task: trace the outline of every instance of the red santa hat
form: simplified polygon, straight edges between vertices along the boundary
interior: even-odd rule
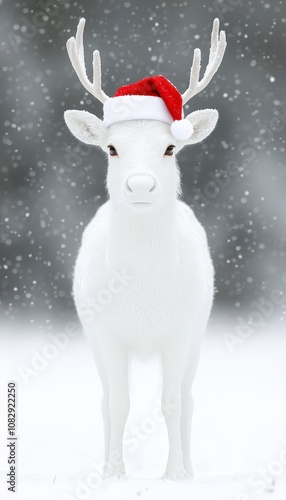
[[[161,75],[144,78],[138,82],[120,87],[113,96],[104,103],[104,123],[108,126],[114,123],[122,121],[143,119],[152,120],[158,120],[171,124],[171,133],[177,139],[182,140],[186,140],[192,135],[193,129],[192,125],[186,118],[184,120],[182,96],[175,86],[166,78]]]

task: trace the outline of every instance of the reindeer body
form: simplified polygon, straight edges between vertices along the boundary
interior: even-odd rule
[[[204,230],[189,207],[177,199],[171,221],[165,213],[158,219],[145,215],[138,224],[137,216],[123,222],[118,215],[113,213],[110,201],[106,202],[99,210],[85,230],[74,273],[74,296],[80,318],[88,331],[92,322],[91,342],[94,337],[101,343],[101,336],[115,336],[126,348],[134,351],[140,356],[150,355],[159,350],[171,339],[175,342],[183,342],[184,347],[199,342],[206,322],[210,312],[213,296],[213,270]],[[114,277],[116,280],[115,291],[108,289],[108,284]],[[185,360],[181,358],[178,362],[187,363],[193,357],[189,352]]]
[[[94,52],[94,84],[89,83],[84,69],[82,40],[84,20],[79,25],[76,38],[68,40],[68,51],[75,70],[84,86],[105,104],[106,122],[87,112],[71,110],[65,112],[65,120],[72,133],[83,142],[100,146],[108,155],[107,189],[110,198],[98,211],[84,232],[75,268],[73,290],[76,307],[85,332],[91,343],[103,390],[102,408],[104,421],[106,474],[120,476],[125,473],[122,444],[124,428],[129,412],[128,365],[131,353],[144,358],[160,353],[163,377],[162,396],[162,410],[165,416],[169,442],[169,453],[165,476],[172,479],[181,479],[192,474],[190,451],[190,427],[193,406],[191,392],[202,340],[213,302],[214,275],[205,232],[191,209],[180,198],[180,175],[174,154],[187,145],[202,141],[215,127],[218,117],[217,110],[206,109],[193,112],[184,119],[172,120],[160,97],[136,95],[134,101],[129,94],[109,99],[100,87],[100,63],[98,51]],[[197,48],[195,52],[189,87],[182,97],[163,76],[158,76],[158,85],[164,94],[171,92],[172,98],[186,101],[196,92],[204,88],[220,64],[225,47],[225,35],[218,32],[218,20],[214,21],[209,67],[202,80],[198,83],[200,59]],[[171,405],[171,413],[165,411],[166,405]],[[138,113],[144,119],[136,119]]]

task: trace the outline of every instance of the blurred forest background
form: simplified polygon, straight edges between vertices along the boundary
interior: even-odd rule
[[[102,57],[104,90],[111,96],[120,85],[138,80],[150,74],[164,74],[183,92],[187,86],[194,47],[202,49],[202,72],[207,62],[213,18],[218,17],[227,34],[228,45],[222,65],[209,86],[191,101],[189,109],[217,108],[221,114],[217,128],[205,142],[183,151],[179,158],[182,175],[184,201],[190,204],[206,229],[215,266],[217,291],[215,307],[237,314],[251,310],[253,301],[269,298],[273,290],[286,291],[286,167],[285,163],[286,111],[285,85],[286,77],[286,5],[284,1],[232,0],[212,1],[101,0],[65,1],[61,0],[17,1],[0,0],[1,54],[1,139],[0,194],[1,198],[0,273],[2,318],[44,322],[54,315],[66,316],[74,311],[71,289],[73,268],[83,229],[106,198],[105,186],[106,158],[101,151],[81,145],[70,134],[63,121],[63,114],[66,109],[84,109],[102,116],[102,106],[85,92],[72,68],[66,52],[66,40],[75,33],[79,17],[86,17],[85,40],[87,73],[91,74],[93,49],[99,49]],[[285,315],[285,303],[275,311],[281,320]]]

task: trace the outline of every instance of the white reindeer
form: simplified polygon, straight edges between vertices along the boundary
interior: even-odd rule
[[[100,147],[108,154],[107,188],[110,200],[103,204],[85,229],[75,267],[73,292],[78,314],[92,347],[103,390],[102,410],[104,419],[106,460],[108,475],[120,477],[125,474],[122,445],[124,429],[129,412],[128,359],[132,353],[145,358],[160,353],[163,379],[162,401],[171,405],[172,411],[165,411],[166,404],[162,404],[168,433],[169,449],[165,478],[178,479],[192,476],[190,452],[190,430],[193,407],[191,389],[198,362],[202,340],[213,302],[214,275],[205,232],[190,207],[180,200],[180,176],[175,156],[183,147],[200,142],[210,134],[217,124],[218,112],[213,109],[194,111],[184,119],[184,133],[176,133],[176,126],[180,120],[174,120],[168,113],[163,99],[159,96],[140,100],[136,95],[110,98],[102,91],[100,58],[98,50],[93,53],[93,83],[87,78],[84,61],[83,34],[85,19],[80,19],[76,36],[69,39],[67,45],[70,60],[84,88],[104,104],[105,116],[103,121],[96,116],[85,111],[69,110],[65,112],[65,121],[73,135],[82,142]],[[182,105],[207,86],[221,63],[226,45],[225,33],[219,30],[219,20],[214,19],[209,60],[204,76],[199,81],[200,63],[200,49],[195,49],[188,88],[181,97]]]

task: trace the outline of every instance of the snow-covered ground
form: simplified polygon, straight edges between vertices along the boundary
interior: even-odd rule
[[[128,480],[101,480],[99,472],[103,458],[101,407],[101,389],[92,356],[85,338],[76,330],[72,332],[64,327],[58,329],[65,335],[20,331],[16,332],[2,327],[0,362],[0,499],[12,498],[12,493],[8,493],[6,484],[7,462],[6,431],[7,381],[17,379],[18,387],[18,490],[14,497],[22,500],[81,499],[151,500],[180,498],[180,500],[248,500],[263,499],[286,500],[286,342],[285,327],[269,325],[266,332],[255,331],[231,350],[227,344],[225,334],[234,332],[235,320],[213,320],[207,334],[194,387],[195,409],[193,424],[193,445],[192,449],[195,477],[193,481],[175,482],[155,479],[163,474],[167,455],[167,441],[165,425],[158,407],[160,392],[160,373],[156,360],[144,365],[135,361],[132,366],[131,411],[127,426],[125,440],[125,454]]]

